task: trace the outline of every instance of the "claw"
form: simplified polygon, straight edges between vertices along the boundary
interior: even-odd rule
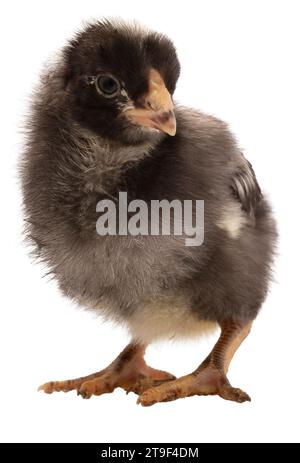
[[[38,387],[37,391],[42,391],[47,394],[52,394],[53,390],[54,392],[53,386],[54,388],[54,383],[52,382],[47,382],[49,383],[44,383],[44,384]]]

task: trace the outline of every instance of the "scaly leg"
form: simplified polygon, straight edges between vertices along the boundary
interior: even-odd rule
[[[46,393],[58,392],[60,391],[67,392],[73,390],[77,390],[78,395],[80,395],[84,398],[89,398],[93,395],[99,395],[111,392],[119,386],[128,392],[134,392],[139,395],[148,388],[161,384],[165,381],[175,380],[175,376],[163,371],[157,370],[150,367],[145,362],[144,357],[146,346],[133,342],[127,346],[115,360],[105,369],[85,377],[63,381],[53,381],[44,384],[38,388]]]
[[[229,321],[225,321],[220,324],[221,328],[221,335],[215,346],[210,354],[204,361],[193,373],[180,378],[146,390],[138,399],[138,403],[144,406],[149,406],[159,402],[164,402],[194,395],[218,395],[225,399],[240,402],[251,401],[250,397],[240,389],[231,387],[226,375],[232,358],[237,349],[250,332],[252,322],[246,324],[239,322]]]

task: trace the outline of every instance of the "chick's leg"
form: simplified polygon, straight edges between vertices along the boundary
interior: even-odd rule
[[[239,389],[231,386],[226,376],[229,365],[234,354],[251,329],[251,323],[246,324],[232,321],[225,321],[221,323],[221,334],[219,339],[210,354],[198,368],[192,373],[154,388],[150,388],[140,395],[138,402],[144,406],[152,405],[158,402],[172,401],[173,400],[194,395],[218,395],[225,399],[240,402],[250,401],[251,399],[246,393]]]
[[[140,394],[148,388],[158,385],[166,381],[175,379],[175,376],[163,371],[157,370],[150,367],[145,362],[144,357],[146,346],[133,342],[127,346],[115,360],[106,368],[96,373],[75,379],[63,381],[54,381],[43,384],[39,389],[47,393],[57,392],[61,391],[66,392],[73,390],[77,390],[78,395],[80,395],[84,398],[89,398],[93,395],[100,395],[106,393],[112,392],[115,388],[120,387],[124,389],[128,392],[133,392]]]

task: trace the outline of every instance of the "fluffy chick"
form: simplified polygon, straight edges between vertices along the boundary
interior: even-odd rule
[[[47,383],[40,387],[46,392],[76,390],[84,398],[113,391],[117,386],[139,394],[139,403],[147,405],[193,395],[217,394],[226,399],[242,402],[250,399],[246,393],[230,385],[226,373],[233,354],[247,335],[267,293],[276,232],[268,203],[263,198],[251,165],[246,161],[225,123],[215,118],[193,110],[175,105],[172,98],[180,71],[180,67],[174,46],[164,35],[142,30],[139,26],[101,20],[88,26],[67,44],[56,64],[44,74],[34,100],[28,124],[29,132],[27,147],[22,158],[21,173],[28,236],[34,245],[37,256],[46,264],[64,293],[82,305],[126,326],[131,334],[131,342],[107,368],[87,377]],[[103,199],[117,200],[119,192],[127,192],[128,200],[141,199],[148,204],[153,200],[204,200],[205,236],[202,246],[186,247],[184,238],[172,235],[100,236],[96,231],[96,204]],[[144,360],[146,345],[158,339],[202,334],[203,329],[218,325],[222,328],[220,338],[210,354],[194,372],[178,379],[168,373],[149,367]]]

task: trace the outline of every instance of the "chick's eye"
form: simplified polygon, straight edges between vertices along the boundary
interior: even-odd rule
[[[120,88],[120,85],[117,79],[109,75],[102,75],[97,78],[97,79],[96,83],[98,91],[102,94],[107,97],[112,97],[119,93]]]

